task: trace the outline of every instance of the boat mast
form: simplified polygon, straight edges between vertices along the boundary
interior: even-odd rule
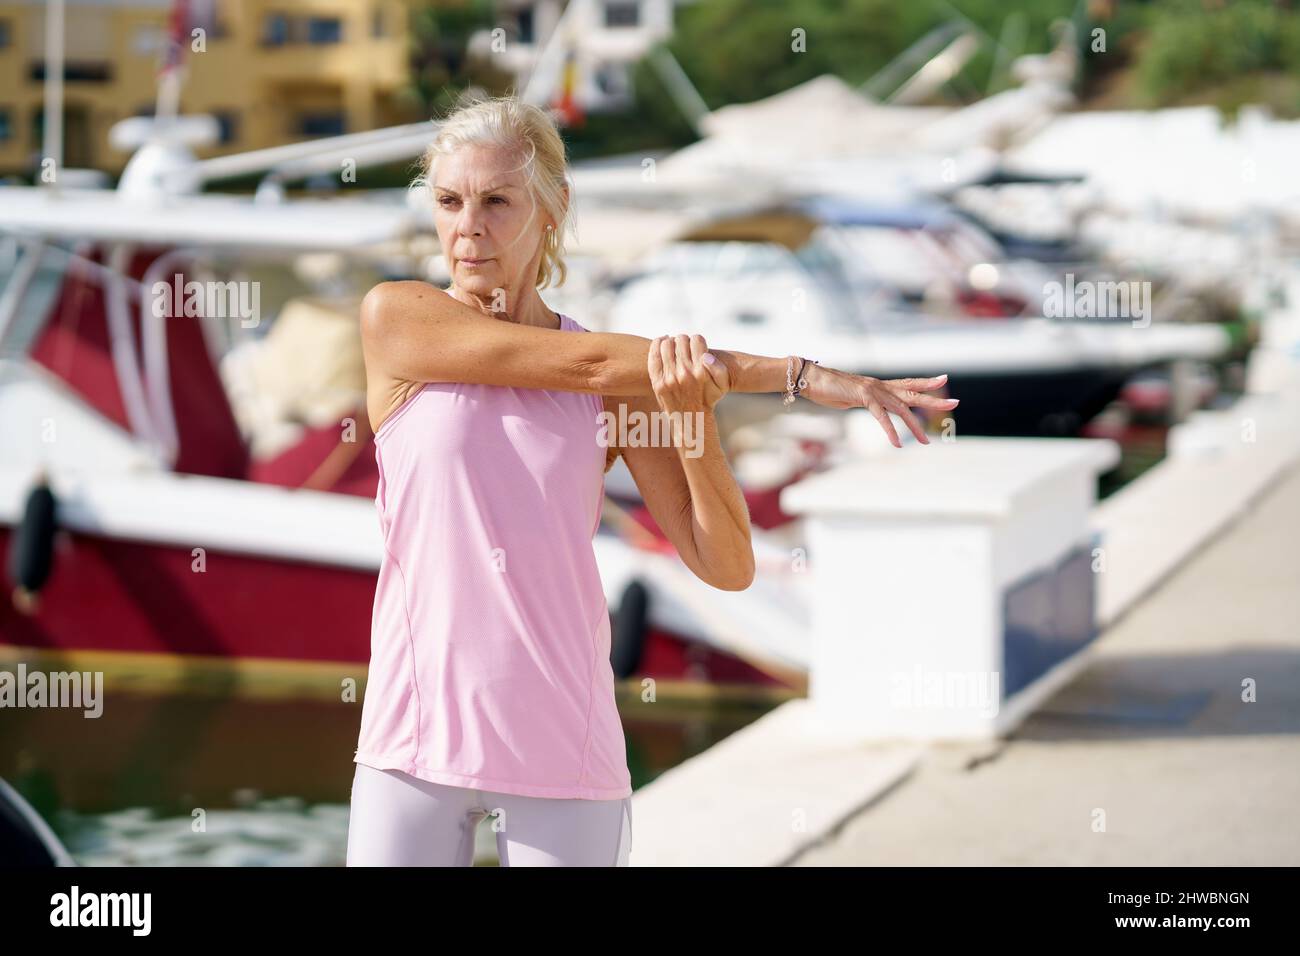
[[[159,71],[155,117],[161,123],[168,123],[176,119],[179,114],[179,103],[180,89],[183,77],[183,62],[189,16],[187,0],[174,0],[169,21],[169,31],[164,59]]]
[[[56,185],[63,161],[62,126],[62,113],[64,66],[64,0],[48,0],[46,16],[46,45],[44,99],[43,162],[52,161],[53,171],[48,180],[44,177],[44,169],[36,181]]]

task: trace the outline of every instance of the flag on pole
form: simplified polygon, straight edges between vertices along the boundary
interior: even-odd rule
[[[578,127],[583,125],[585,117],[577,97],[577,63],[575,51],[571,46],[566,53],[558,99],[555,106],[561,117],[565,126]]]
[[[168,32],[164,48],[162,60],[158,73],[159,77],[167,76],[180,67],[184,57],[184,50],[189,38],[189,21],[188,0],[173,0],[169,18]]]

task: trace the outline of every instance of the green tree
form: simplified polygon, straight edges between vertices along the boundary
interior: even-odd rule
[[[441,3],[416,8],[412,11],[410,26],[411,46],[409,51],[412,82],[404,94],[417,102],[420,112],[429,116],[442,115],[454,106],[460,95],[471,86],[479,86],[497,94],[506,92],[511,78],[468,54],[469,37],[477,31],[492,28],[496,23],[491,0],[467,0],[457,5]]]

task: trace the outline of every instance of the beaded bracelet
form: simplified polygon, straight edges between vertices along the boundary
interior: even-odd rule
[[[787,407],[793,403],[802,390],[807,388],[808,383],[803,374],[810,360],[802,358],[797,377],[793,371],[793,361],[796,356],[789,356],[787,363],[787,389],[782,403]],[[820,363],[816,360],[812,360],[814,365]]]

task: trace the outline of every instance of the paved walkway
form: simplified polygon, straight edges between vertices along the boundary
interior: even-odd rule
[[[1103,635],[1090,668],[1036,712],[1007,740],[988,744],[937,746],[929,750],[908,778],[795,859],[794,865],[1300,865],[1300,829],[1294,822],[1300,795],[1300,467],[1292,467],[1233,525]],[[1242,702],[1244,680],[1254,681],[1256,703]]]

